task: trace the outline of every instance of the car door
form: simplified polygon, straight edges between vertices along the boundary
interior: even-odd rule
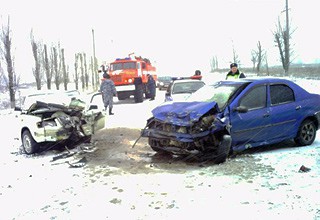
[[[233,145],[244,145],[249,148],[252,144],[257,145],[264,142],[268,136],[271,121],[270,120],[270,111],[267,105],[267,85],[260,85],[252,88],[241,94],[234,100],[230,106],[230,112],[231,134],[233,142]],[[247,108],[248,110],[247,112],[243,112],[235,111],[234,109],[240,106]]]
[[[302,117],[301,114],[303,114],[302,107],[295,100],[295,95],[293,90],[288,85],[282,84],[274,84],[270,86],[270,109],[271,129],[269,129],[269,139],[279,140],[292,138],[296,136],[296,132],[299,125],[297,119]]]
[[[105,127],[106,113],[104,112],[104,108],[102,96],[102,93],[95,93],[90,96],[90,101],[89,105],[88,110],[86,113],[86,115],[89,120],[87,121],[93,131],[93,133],[98,130],[102,129]]]

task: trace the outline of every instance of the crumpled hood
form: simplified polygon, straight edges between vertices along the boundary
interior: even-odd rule
[[[200,119],[200,117],[207,113],[210,109],[214,108],[218,108],[218,107],[216,102],[174,102],[170,103],[166,103],[157,107],[154,109],[152,111],[153,116],[160,121],[169,122],[172,124],[183,126],[187,126],[192,124]]]
[[[191,93],[185,93],[181,94],[177,94],[171,95],[173,101],[176,102],[180,102],[185,101],[187,97],[189,97]]]

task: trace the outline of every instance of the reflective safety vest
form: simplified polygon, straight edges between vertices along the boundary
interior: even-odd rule
[[[228,74],[226,79],[238,79],[240,75],[241,74],[237,73],[233,75],[229,74]]]

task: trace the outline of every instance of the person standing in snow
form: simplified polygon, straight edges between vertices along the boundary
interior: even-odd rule
[[[100,86],[100,92],[102,92],[102,95],[105,109],[106,111],[109,106],[109,115],[114,115],[113,111],[112,113],[113,103],[113,96],[117,96],[117,93],[114,82],[110,79],[110,75],[106,73],[103,74],[103,79]]]
[[[231,63],[230,66],[230,70],[227,74],[226,76],[226,80],[230,79],[234,79],[245,78],[245,77],[244,73],[243,73],[239,71],[237,63]]]
[[[151,74],[147,74],[148,79],[147,84],[147,89],[149,94],[150,100],[150,101],[155,99],[156,91],[156,83],[154,79]]]

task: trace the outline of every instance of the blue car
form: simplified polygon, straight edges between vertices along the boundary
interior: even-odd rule
[[[221,81],[211,85],[206,85],[193,94],[184,102],[166,102],[152,110],[153,117],[148,119],[146,127],[141,132],[142,137],[147,137],[151,148],[158,152],[168,152],[174,155],[184,155],[201,159],[212,160],[218,163],[223,163],[231,153],[241,152],[246,149],[280,142],[285,140],[292,139],[300,146],[311,145],[314,141],[320,125],[320,94],[311,94],[290,80],[279,78],[247,78],[233,81]]]

